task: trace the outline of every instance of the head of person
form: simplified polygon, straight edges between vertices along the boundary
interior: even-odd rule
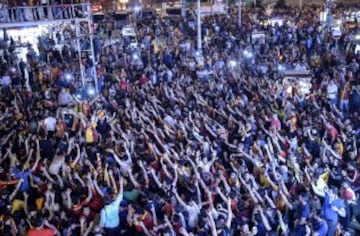
[[[107,196],[104,196],[103,201],[104,205],[110,205],[112,201],[111,197],[109,195],[105,195]]]
[[[330,200],[333,201],[337,199],[338,198],[337,191],[338,193],[338,189],[334,188],[330,188],[328,193],[329,193]]]
[[[40,228],[43,227],[44,222],[42,218],[38,215],[36,215],[32,218],[31,223],[32,227],[36,228]]]

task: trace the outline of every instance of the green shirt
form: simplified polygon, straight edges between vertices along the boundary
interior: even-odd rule
[[[124,191],[123,195],[126,200],[132,202],[136,202],[139,195],[139,191],[136,189],[134,189],[130,191]]]

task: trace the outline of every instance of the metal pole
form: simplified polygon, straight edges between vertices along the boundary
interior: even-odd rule
[[[227,16],[229,13],[229,0],[226,0],[226,4],[225,2],[226,6],[225,5],[226,9],[225,8]]]
[[[238,3],[238,25],[240,28],[242,23],[241,20],[241,14],[242,0],[239,0]]]
[[[181,0],[181,15],[182,19],[185,19],[186,17],[186,0]]]
[[[200,0],[197,0],[197,49],[200,53],[202,49],[201,30],[201,7]]]
[[[301,0],[299,0],[299,8],[301,9],[303,6],[303,1]]]

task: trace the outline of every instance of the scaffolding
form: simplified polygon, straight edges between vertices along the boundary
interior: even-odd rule
[[[0,30],[9,29],[18,29],[20,30],[24,28],[51,25],[56,25],[69,24],[75,29],[76,47],[80,71],[74,79],[76,84],[81,84],[83,88],[92,87],[98,93],[98,84],[96,72],[96,59],[94,55],[93,36],[93,24],[90,3],[76,3],[74,4],[42,5],[34,7],[10,7],[9,5],[5,4],[0,5]],[[91,61],[87,63],[88,67],[84,64],[85,59],[89,59]]]

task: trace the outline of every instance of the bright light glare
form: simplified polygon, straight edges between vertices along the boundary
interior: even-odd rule
[[[253,53],[251,51],[247,50],[246,49],[243,53],[246,58],[252,58],[253,57]]]
[[[139,55],[135,53],[134,55],[133,53],[133,59],[135,60],[139,59]]]
[[[72,80],[73,77],[71,73],[66,73],[64,76],[64,78],[68,81]]]
[[[82,97],[80,93],[78,94],[76,94],[76,96],[78,99],[82,99]]]
[[[279,64],[277,68],[279,72],[280,71],[284,71],[285,69],[285,67],[283,65]]]
[[[94,87],[88,87],[87,92],[89,96],[94,96],[96,94],[95,89]]]
[[[13,29],[9,29],[7,30],[7,34],[11,37],[15,39],[21,38],[21,42],[25,43],[29,43],[33,45],[33,49],[36,53],[37,54],[39,53],[38,48],[37,49],[36,45],[38,42],[38,38],[41,34],[42,32],[42,28],[40,27],[28,27],[30,28]],[[27,48],[18,48],[22,50],[20,50],[20,54],[18,56],[24,60],[25,61],[26,60]]]
[[[235,60],[231,60],[230,62],[229,60],[229,66],[231,67],[235,67],[237,63],[236,62]]]
[[[359,34],[355,36],[355,40],[360,40],[360,34]]]
[[[10,67],[9,72],[10,70],[10,72],[15,74],[16,72],[16,68],[14,67]]]
[[[138,5],[134,7],[134,11],[137,12],[141,11],[141,6],[138,6]]]

